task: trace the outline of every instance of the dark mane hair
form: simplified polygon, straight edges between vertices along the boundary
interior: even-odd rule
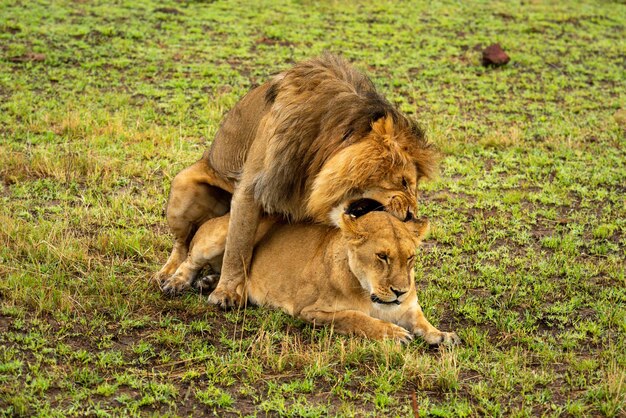
[[[428,148],[422,131],[417,124],[409,120],[376,91],[372,82],[343,59],[334,55],[326,54],[318,58],[303,62],[274,77],[265,94],[266,103],[271,105],[268,117],[272,127],[268,138],[266,156],[268,161],[284,161],[285,164],[273,164],[259,173],[254,184],[255,199],[267,210],[277,213],[290,213],[288,208],[299,207],[296,202],[306,199],[306,190],[329,158],[343,148],[358,142],[370,133],[374,122],[386,116],[392,118],[395,129],[410,140],[411,144],[404,147],[408,156],[416,150]]]

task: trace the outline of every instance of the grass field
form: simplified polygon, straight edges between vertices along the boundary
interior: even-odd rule
[[[0,1],[0,415],[93,416],[161,415],[384,416],[461,416],[626,416],[626,5],[615,2],[365,2],[113,1]],[[419,210],[430,219],[434,229],[418,256],[418,294],[427,316],[443,330],[456,330],[464,344],[455,348],[430,349],[419,340],[405,346],[341,337],[268,309],[224,313],[207,304],[206,297],[192,293],[167,299],[148,279],[165,261],[172,246],[163,212],[172,176],[199,157],[213,136],[224,113],[250,88],[297,61],[327,50],[342,54],[370,75],[380,90],[402,110],[420,120],[443,154],[440,179],[424,184]],[[502,68],[482,68],[480,49],[498,41],[513,60]]]

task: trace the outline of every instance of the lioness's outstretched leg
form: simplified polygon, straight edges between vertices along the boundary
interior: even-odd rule
[[[167,208],[167,218],[168,224],[174,237],[174,246],[167,262],[156,275],[157,281],[161,282],[174,273],[187,256],[189,244],[197,228],[208,219],[223,215],[229,211],[232,186],[217,176],[204,158],[178,173],[172,182]]]
[[[303,310],[300,314],[302,318],[318,325],[323,324],[332,324],[335,331],[342,334],[350,334],[364,336],[368,338],[380,340],[388,338],[398,340],[407,344],[412,338],[412,334],[404,328],[386,321],[374,318],[360,311],[352,310],[348,310],[333,312],[329,312],[313,310]]]
[[[461,341],[455,332],[442,332],[432,325],[425,317],[419,303],[416,303],[415,308],[411,310],[406,314],[401,322],[401,325],[406,326],[411,332],[424,338],[427,343],[431,345],[446,344],[457,344]]]
[[[234,193],[232,201],[228,233],[222,267],[222,274],[216,288],[209,297],[209,302],[224,308],[228,308],[238,306],[243,302],[241,296],[237,292],[237,287],[246,281],[247,269],[250,265],[255,236],[262,210],[260,206],[255,202],[252,188],[245,184],[240,184]]]

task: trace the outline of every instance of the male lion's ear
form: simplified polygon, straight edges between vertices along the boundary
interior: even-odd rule
[[[376,120],[372,124],[372,131],[382,137],[393,135],[394,131],[393,120],[391,116],[387,114],[387,115],[383,116]]]
[[[428,233],[430,229],[430,224],[428,220],[424,218],[419,219],[415,219],[407,222],[407,224],[414,235],[418,241],[422,241]]]
[[[364,240],[365,238],[363,231],[361,231],[357,224],[357,218],[355,215],[347,213],[343,213],[340,220],[339,227],[343,234],[352,241],[358,243]]]

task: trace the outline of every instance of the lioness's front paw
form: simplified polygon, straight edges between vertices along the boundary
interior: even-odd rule
[[[461,341],[457,334],[453,332],[442,332],[434,332],[428,333],[424,335],[424,339],[428,344],[433,345],[442,345],[440,344],[449,345],[457,345],[461,343]]]
[[[161,285],[161,290],[166,294],[171,296],[182,292],[190,287],[190,281],[185,277],[181,274],[174,274],[174,275],[165,280]]]
[[[384,332],[384,338],[393,339],[402,343],[407,344],[411,342],[413,338],[413,334],[404,328],[393,324],[389,324],[386,328]]]
[[[209,295],[208,301],[212,304],[218,306],[223,309],[228,309],[237,307],[241,306],[242,302],[242,298],[235,290],[231,290],[225,287],[218,284],[217,288]]]

